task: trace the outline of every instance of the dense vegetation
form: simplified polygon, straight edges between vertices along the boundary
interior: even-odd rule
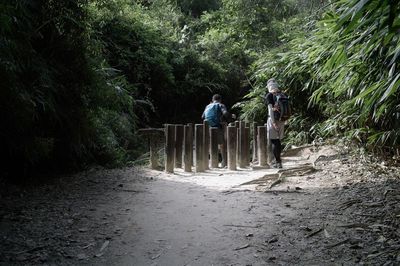
[[[262,56],[256,65],[253,77],[257,85],[255,90],[246,96],[252,99],[243,108],[247,117],[253,117],[261,113],[253,108],[258,105],[257,95],[261,95],[266,77],[276,74],[287,87],[289,94],[293,96],[294,106],[298,115],[291,122],[293,141],[309,141],[317,137],[345,137],[350,140],[355,140],[377,151],[395,152],[400,142],[399,119],[399,97],[400,75],[398,69],[400,49],[399,29],[400,25],[400,4],[396,1],[368,1],[348,0],[346,1],[335,1],[327,7],[320,20],[312,20],[307,25],[309,29],[303,31],[281,47]]]
[[[321,137],[344,136],[373,146],[399,146],[399,123],[398,90],[400,83],[397,67],[400,50],[399,39],[399,5],[396,1],[360,0],[333,1],[309,0],[178,0],[71,0],[63,1],[41,0],[5,0],[0,3],[0,78],[1,134],[2,168],[3,176],[27,176],[37,172],[76,169],[91,163],[98,163],[109,166],[122,165],[144,151],[136,132],[138,127],[155,126],[175,122],[197,122],[205,105],[213,93],[221,93],[227,106],[236,105],[236,111],[244,119],[261,122],[265,117],[265,109],[262,103],[266,79],[275,76],[291,96],[296,115],[290,121],[290,136],[288,142],[299,144]]]

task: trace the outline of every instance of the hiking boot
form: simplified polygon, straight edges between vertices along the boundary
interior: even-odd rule
[[[276,168],[282,168],[282,163],[280,162],[278,163],[276,163]]]

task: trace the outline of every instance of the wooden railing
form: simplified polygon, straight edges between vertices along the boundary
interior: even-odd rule
[[[211,168],[217,168],[219,165],[219,153],[230,171],[239,168],[246,168],[250,166],[250,160],[253,166],[262,167],[268,167],[266,128],[265,126],[258,126],[257,123],[252,123],[252,130],[250,130],[250,123],[246,123],[242,121],[237,121],[229,124],[223,124],[224,140],[220,150],[218,146],[218,128],[209,127],[207,123],[199,124],[167,124],[162,128],[150,128],[140,129],[139,132],[148,137],[149,141],[150,157],[150,167],[153,169],[159,169],[157,154],[157,142],[161,133],[165,139],[164,166],[165,171],[169,173],[173,173],[175,168],[182,168],[186,172],[203,172]],[[252,150],[252,156],[249,155]],[[249,146],[252,142],[252,147]]]

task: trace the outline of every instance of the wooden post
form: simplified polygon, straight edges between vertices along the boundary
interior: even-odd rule
[[[203,156],[204,170],[208,170],[209,168],[209,159],[210,141],[210,133],[209,128],[210,128],[207,122],[205,120],[203,123],[203,134],[204,132],[203,139],[203,146],[204,152]]]
[[[187,124],[189,127],[189,133],[191,141],[191,146],[192,144],[190,151],[190,159],[192,167],[194,165],[193,154],[193,142],[194,134],[193,123],[189,123]]]
[[[257,133],[258,141],[258,158],[259,166],[266,166],[268,165],[267,161],[266,142],[266,127],[264,126],[258,126],[258,135]]]
[[[165,171],[169,173],[173,173],[174,171],[174,161],[175,141],[175,126],[168,123],[165,127],[166,144],[165,145]]]
[[[228,123],[224,122],[220,124],[222,124],[223,136],[223,144],[221,148],[222,163],[222,167],[225,167],[227,164],[227,124]]]
[[[158,169],[158,164],[157,147],[157,143],[158,143],[157,139],[157,135],[153,134],[151,134],[149,135],[150,159],[150,168],[153,169]]]
[[[231,170],[236,170],[236,164],[237,148],[236,150],[237,142],[237,130],[236,126],[228,126],[227,129],[227,161],[228,169]]]
[[[175,125],[175,167],[178,168],[182,168],[182,164],[183,146],[183,125]]]
[[[239,131],[240,125],[240,121],[235,121],[236,133],[236,161],[238,165],[240,161],[240,135],[239,133],[240,129]]]
[[[245,122],[243,121],[240,122],[239,131],[239,143],[238,141],[239,149],[239,166],[240,168],[244,168],[246,165],[245,160],[246,156],[245,151],[246,146],[245,139]]]
[[[211,153],[210,151],[211,164],[211,168],[217,168],[218,166],[218,133],[219,128],[215,127],[210,127],[210,147]]]
[[[203,157],[204,153],[203,140],[203,128],[204,128],[203,124],[196,124],[195,127],[195,158],[195,171],[198,172],[203,172],[204,170],[204,166]]]
[[[191,130],[191,128],[189,125],[185,125],[184,128],[184,152],[183,156],[184,166],[184,171],[186,172],[190,172],[192,171],[191,166],[192,168],[192,159],[191,157],[193,153],[193,138]]]
[[[158,160],[158,155],[157,150],[159,142],[159,137],[160,139],[161,135],[165,134],[165,128],[141,128],[143,129],[138,129],[138,134],[146,136],[149,143],[150,157],[150,162],[149,160],[150,168],[153,169],[157,170],[159,169]]]
[[[258,151],[257,150],[258,146],[257,135],[258,137],[257,130],[258,132],[257,126],[258,126],[257,122],[253,122],[252,127],[253,133],[252,131],[253,135],[252,155],[252,162],[255,163],[257,162],[258,154],[257,155]]]
[[[250,138],[249,140],[250,134],[250,129],[249,127],[245,127],[244,132],[244,164],[245,166],[249,166],[250,164]]]

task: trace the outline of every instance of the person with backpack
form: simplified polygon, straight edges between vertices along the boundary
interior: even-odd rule
[[[284,135],[284,129],[285,121],[290,117],[290,111],[289,100],[288,96],[280,91],[278,84],[274,78],[269,79],[267,83],[268,93],[265,98],[265,103],[268,108],[267,133],[268,143],[271,143],[272,149],[272,153],[275,159],[272,166],[275,168],[282,168],[281,154],[282,148],[281,140],[283,139]]]
[[[218,127],[218,142],[219,150],[222,151],[224,142],[224,131],[221,122],[225,121],[229,122],[231,120],[237,117],[233,114],[229,113],[225,105],[221,101],[222,97],[218,94],[212,95],[212,102],[206,106],[204,111],[202,115],[202,119],[207,122],[210,127]],[[226,159],[221,151],[222,163],[222,167],[225,167],[226,163]]]

